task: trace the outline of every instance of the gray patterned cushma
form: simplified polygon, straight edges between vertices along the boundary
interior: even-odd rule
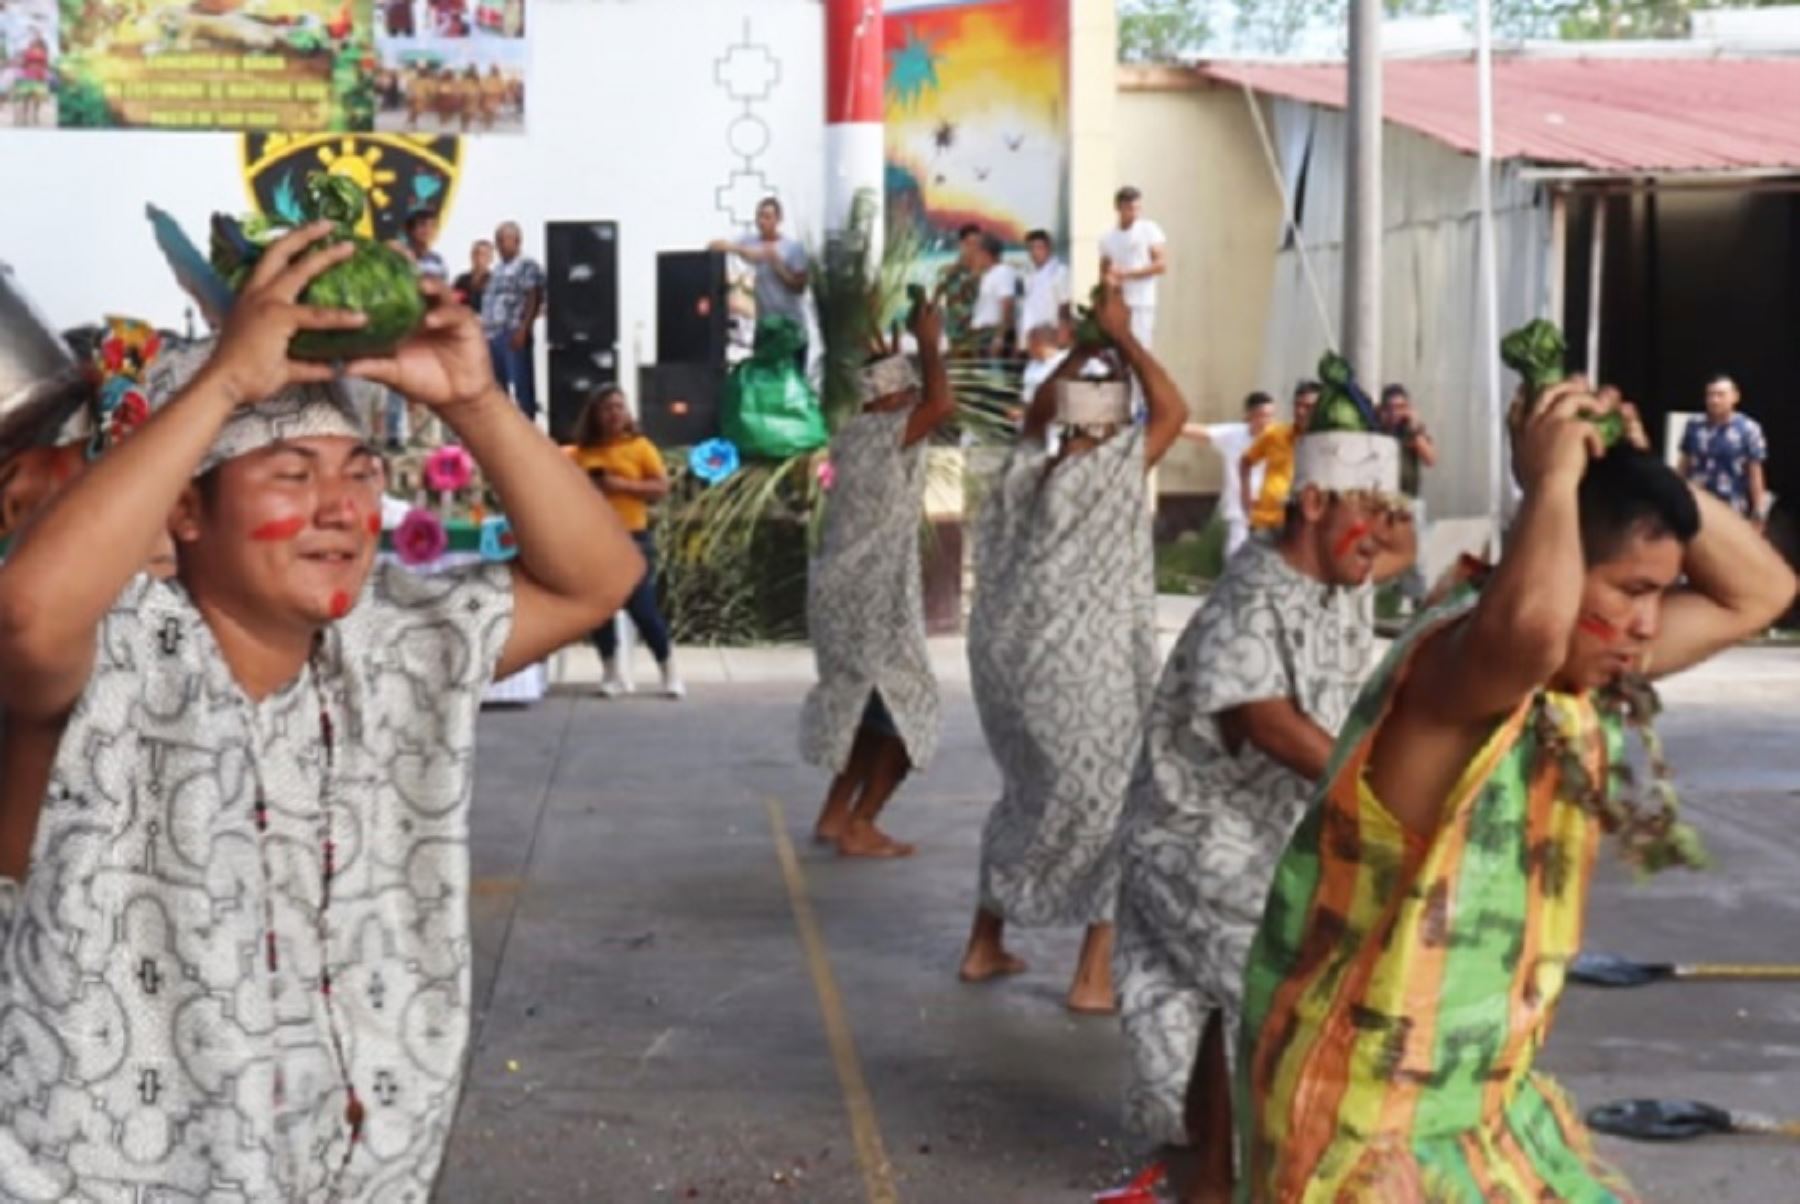
[[[1332,589],[1293,570],[1267,536],[1246,543],[1178,640],[1161,677],[1122,827],[1122,882],[1115,962],[1132,1070],[1126,1101],[1127,1127],[1148,1145],[1187,1144],[1183,1103],[1206,1023],[1215,1010],[1223,1012],[1227,1056],[1235,1042],[1243,969],[1278,860],[1312,796],[1314,785],[1250,745],[1232,753],[1223,739],[1217,717],[1227,710],[1261,700],[1292,699],[1300,711],[1334,736],[1346,718],[1373,659],[1373,588]]]
[[[805,761],[839,773],[845,769],[871,693],[878,689],[915,770],[927,768],[934,756],[939,734],[939,695],[926,644],[922,598],[920,535],[925,485],[925,442],[903,448],[909,413],[863,413],[846,424],[833,440],[830,453],[835,477],[827,499],[821,548],[810,566],[807,614],[819,681],[804,703],[800,726],[800,752]]]
[[[65,730],[40,823],[30,879],[0,913],[0,1043],[0,1199],[424,1201],[450,1131],[469,1022],[468,821],[477,708],[511,627],[512,590],[505,566],[429,578],[377,568],[358,607],[326,633],[310,668],[279,692],[254,704],[237,687],[207,626],[180,586],[138,578],[101,623],[93,675]]]
[[[1056,464],[1042,447],[1023,445],[1014,450],[979,515],[976,538],[977,585],[968,638],[973,691],[985,737],[1003,775],[1003,792],[983,828],[979,905],[1008,922],[1026,926],[1075,926],[1110,921],[1117,893],[1115,835],[1154,682],[1156,658],[1153,583],[1143,427],[1136,427],[1085,453]]]

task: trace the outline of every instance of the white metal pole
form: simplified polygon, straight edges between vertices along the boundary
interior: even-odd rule
[[[1381,0],[1351,0],[1348,57],[1348,108],[1349,124],[1343,300],[1343,351],[1366,388],[1381,388],[1382,275],[1382,239],[1383,221],[1381,199],[1382,159]]]
[[[1598,388],[1600,384],[1602,300],[1607,220],[1607,194],[1602,191],[1594,192],[1592,232],[1590,247],[1590,273],[1587,342],[1587,373],[1591,387]]]
[[[1479,258],[1481,311],[1481,360],[1487,396],[1488,490],[1489,512],[1496,555],[1506,510],[1505,405],[1501,380],[1499,315],[1498,264],[1493,204],[1494,146],[1494,112],[1491,10],[1490,0],[1477,0],[1476,13],[1479,146],[1478,154]]]

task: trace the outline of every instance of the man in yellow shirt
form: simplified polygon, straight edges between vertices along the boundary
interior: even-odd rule
[[[1319,383],[1304,379],[1294,390],[1292,423],[1273,423],[1256,438],[1242,456],[1238,475],[1244,504],[1252,531],[1279,529],[1283,524],[1286,505],[1293,484],[1296,442],[1309,425],[1320,395]],[[1252,467],[1264,464],[1260,491],[1253,499],[1251,493]]]

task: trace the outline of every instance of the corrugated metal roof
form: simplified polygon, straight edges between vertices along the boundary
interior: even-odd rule
[[[1496,57],[1495,64],[1495,144],[1497,156],[1611,172],[1699,172],[1800,167],[1800,59]],[[1474,59],[1388,60],[1383,79],[1385,118],[1471,154],[1478,146],[1476,77]],[[1195,70],[1216,81],[1338,108],[1345,106],[1346,82],[1344,65],[1222,62],[1200,62]]]

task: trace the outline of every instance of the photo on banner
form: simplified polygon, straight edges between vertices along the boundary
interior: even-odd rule
[[[0,129],[50,127],[57,125],[57,102],[53,86],[59,58],[58,10],[56,0],[5,0],[0,5]]]
[[[59,124],[63,127],[315,131],[368,130],[374,123],[373,21],[370,0],[138,0],[130,5],[71,4],[64,6],[56,80]]]
[[[885,10],[887,219],[890,239],[909,234],[917,239],[928,271],[955,256],[957,229],[973,222],[1018,249],[1031,229],[1043,227],[1066,249],[1069,220],[1069,0],[889,0]]]
[[[377,11],[376,130],[424,134],[518,133],[524,129],[526,54],[524,0],[382,0]]]

